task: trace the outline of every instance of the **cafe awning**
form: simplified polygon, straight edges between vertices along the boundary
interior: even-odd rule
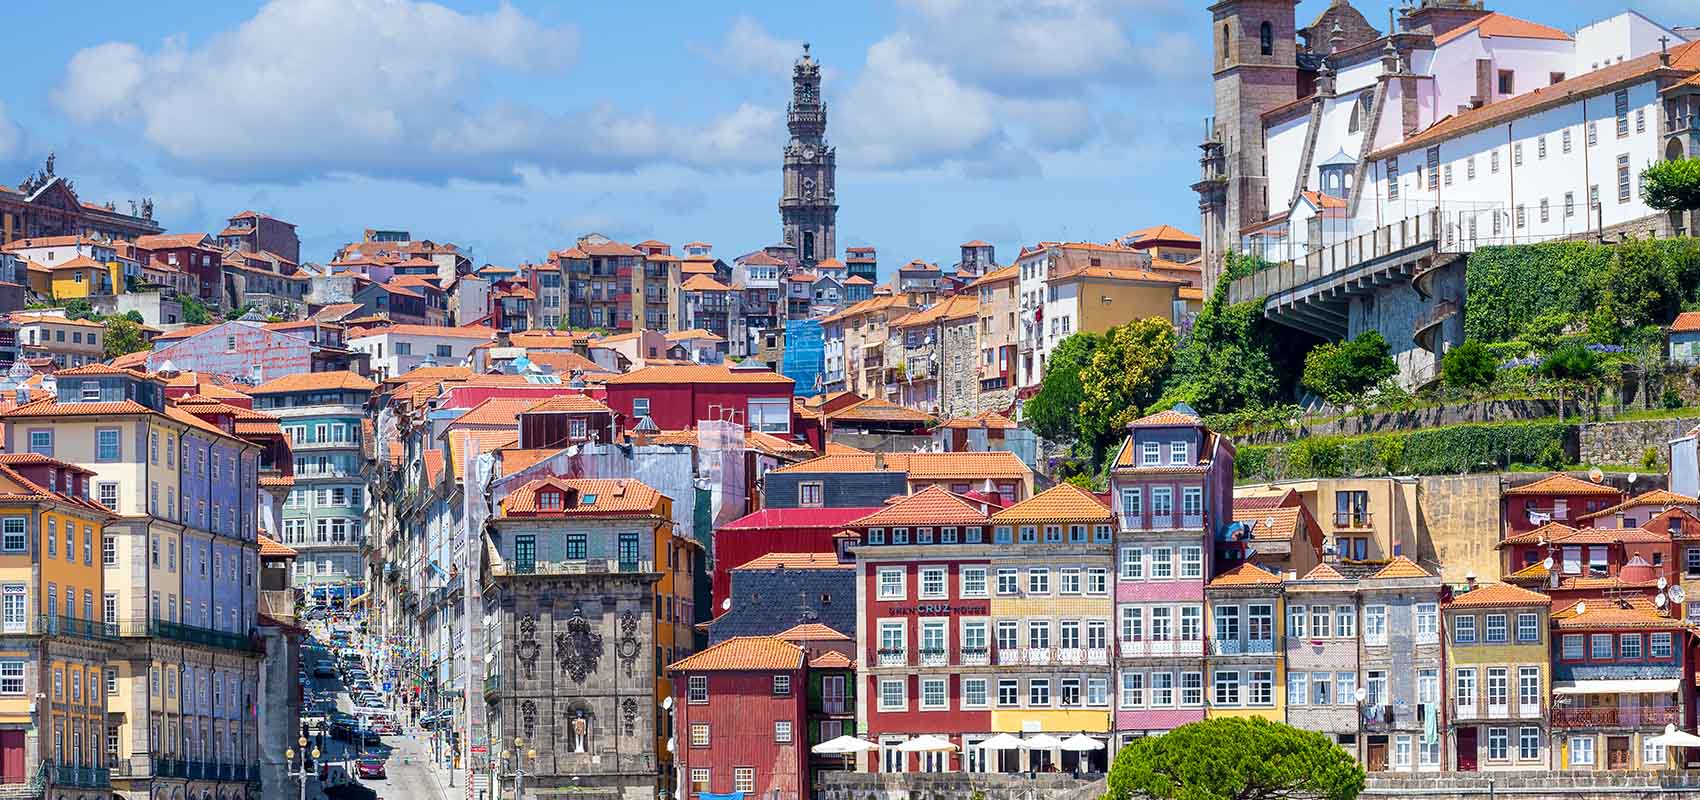
[[[1680,690],[1680,678],[1668,679],[1607,679],[1564,681],[1555,681],[1553,690],[1555,694],[1656,694],[1675,693]]]

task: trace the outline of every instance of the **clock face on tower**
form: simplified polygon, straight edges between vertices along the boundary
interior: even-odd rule
[[[801,155],[802,159],[806,161],[812,161],[816,155],[816,150],[811,144],[802,148]]]

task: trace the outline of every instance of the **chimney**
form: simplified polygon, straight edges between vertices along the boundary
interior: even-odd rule
[[[1465,579],[1467,586],[1470,590],[1474,590],[1477,585],[1477,576],[1473,571],[1468,572]]]
[[[1625,513],[1622,511],[1618,511],[1615,515],[1616,528],[1622,530],[1625,526]]]
[[[875,451],[873,461],[874,469],[877,471],[883,471],[886,467],[886,462],[884,453]]]

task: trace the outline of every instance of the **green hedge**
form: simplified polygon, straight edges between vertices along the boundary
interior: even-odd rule
[[[1288,444],[1240,446],[1236,453],[1236,477],[1244,482],[1329,477],[1361,477],[1413,474],[1459,474],[1500,469],[1515,463],[1531,464],[1574,459],[1577,427],[1555,422],[1529,422],[1454,426],[1414,431],[1344,437],[1312,437]]]
[[[1588,326],[1590,314],[1604,312],[1619,326],[1666,325],[1683,306],[1700,298],[1700,242],[1691,237],[1654,240],[1636,240],[1612,246],[1573,241],[1479,248],[1470,255],[1466,272],[1465,337],[1486,344],[1512,341],[1524,337],[1538,317],[1561,321],[1579,328]]]

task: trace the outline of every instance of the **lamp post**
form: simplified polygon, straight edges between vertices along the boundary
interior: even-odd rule
[[[305,736],[298,738],[297,744],[303,749],[299,752],[293,749],[285,749],[287,771],[289,776],[298,780],[300,785],[300,800],[306,800],[307,792],[307,780],[312,775],[309,760],[315,765],[320,756],[320,750],[316,747],[309,751],[307,749],[308,741]]]
[[[526,775],[524,765],[527,759],[535,759],[537,754],[535,749],[521,751],[524,746],[524,738],[516,736],[513,740],[514,751],[504,749],[500,755],[502,761],[513,761],[514,793],[514,800],[523,800],[523,782]]]

